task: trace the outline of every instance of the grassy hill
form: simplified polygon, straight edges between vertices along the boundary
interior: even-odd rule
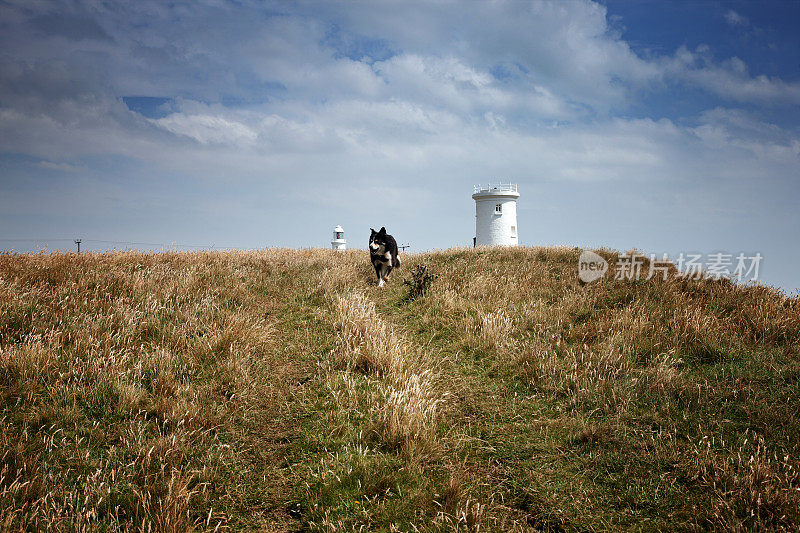
[[[0,255],[0,524],[6,529],[179,531],[211,529],[309,530],[528,530],[799,529],[800,514],[800,300],[761,286],[737,287],[725,281],[662,280],[577,282],[577,248],[461,249],[408,256],[385,289],[376,289],[365,252],[297,251]],[[438,276],[425,296],[412,298],[402,281],[419,264]]]

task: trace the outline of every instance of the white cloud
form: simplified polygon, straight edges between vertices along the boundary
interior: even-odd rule
[[[61,172],[66,172],[73,173],[77,172],[86,171],[87,167],[84,165],[77,165],[71,164],[64,162],[58,162],[58,163],[50,161],[43,160],[35,164],[38,167]]]
[[[751,161],[768,161],[770,165],[788,167],[797,166],[800,161],[800,140],[790,132],[759,119],[750,113],[738,109],[715,108],[701,114],[698,126],[687,130],[698,136],[708,148],[727,152],[736,151],[742,158]]]
[[[518,77],[504,81],[524,92],[533,87],[543,87],[567,100],[588,104],[603,109],[624,103],[626,89],[614,80],[622,79],[637,83],[647,83],[659,74],[657,68],[636,56],[624,41],[612,34],[606,20],[606,9],[602,5],[586,1],[571,2],[544,1],[532,3],[512,2],[473,3],[465,10],[446,3],[422,3],[407,12],[402,23],[398,24],[395,4],[378,2],[358,5],[358,9],[332,10],[324,14],[362,34],[383,38],[410,55],[424,57],[437,49],[439,57],[454,56],[470,68],[485,72],[501,64],[519,66]]]
[[[683,47],[679,48],[673,57],[662,61],[662,65],[666,76],[694,85],[726,99],[741,102],[754,102],[770,105],[800,105],[800,83],[784,81],[780,79],[763,75],[750,76],[747,65],[740,58],[734,57],[720,63],[713,62],[708,46],[700,46],[693,52]]]
[[[729,10],[723,15],[727,23],[732,26],[745,26],[749,24],[748,19],[737,12],[733,10]]]
[[[174,113],[166,117],[152,121],[153,123],[175,134],[191,138],[202,144],[223,144],[244,147],[253,145],[258,136],[257,132],[242,123],[211,115],[187,115],[180,113]]]

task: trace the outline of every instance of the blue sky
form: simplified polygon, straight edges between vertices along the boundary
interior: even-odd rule
[[[333,226],[341,223],[352,247],[365,247],[370,227],[384,226],[417,251],[470,244],[474,231],[473,184],[508,180],[519,184],[519,230],[521,244],[639,249],[648,253],[762,253],[761,279],[791,292],[800,287],[800,41],[800,2],[670,2],[609,0],[601,2],[276,2],[124,3],[6,2],[0,5],[0,249],[74,249],[72,238],[85,238],[83,249],[149,248],[160,243],[235,248],[328,246]]]

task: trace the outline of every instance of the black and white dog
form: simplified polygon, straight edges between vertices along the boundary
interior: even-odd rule
[[[372,227],[369,242],[370,258],[378,279],[378,286],[381,287],[387,279],[393,268],[399,267],[401,262],[398,256],[398,248],[396,240],[390,235],[387,234],[384,226],[377,233]]]

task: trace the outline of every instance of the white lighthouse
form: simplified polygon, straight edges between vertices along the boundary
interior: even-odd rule
[[[478,246],[518,246],[518,235],[516,209],[516,202],[519,197],[516,184],[500,184],[498,185],[476,186],[472,197],[476,203],[476,230],[474,244]]]
[[[344,232],[343,228],[338,224],[333,231],[333,240],[331,241],[331,245],[333,250],[346,250],[346,240],[344,237]]]

